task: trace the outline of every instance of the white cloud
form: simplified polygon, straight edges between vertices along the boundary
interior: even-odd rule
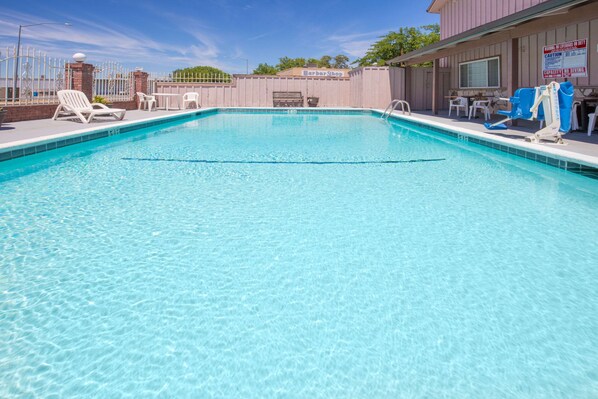
[[[157,40],[144,32],[126,27],[112,25],[104,20],[101,24],[91,20],[75,17],[64,18],[73,26],[53,25],[24,28],[22,32],[22,49],[30,45],[53,57],[69,59],[75,52],[83,51],[91,62],[115,60],[130,66],[142,66],[146,69],[157,68],[163,71],[191,65],[211,65],[234,73],[243,69],[235,63],[230,64],[221,60],[222,56],[219,46],[198,20],[172,15],[163,15],[164,19],[176,18],[176,24],[170,24],[181,32],[181,42],[174,44]],[[36,16],[0,9],[0,43],[2,47],[15,46],[19,21],[26,21],[28,25],[47,21]],[[189,44],[178,44],[183,41]],[[9,20],[16,23],[8,23]]]
[[[332,42],[337,46],[345,53],[354,57],[362,57],[373,43],[377,41],[382,36],[388,33],[390,29],[386,30],[380,30],[368,32],[345,34],[335,34],[327,38],[328,41]]]

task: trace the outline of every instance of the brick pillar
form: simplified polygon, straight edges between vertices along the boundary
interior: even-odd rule
[[[70,71],[71,81],[71,89],[81,91],[87,96],[91,102],[93,95],[93,76],[94,66],[91,64],[81,63],[77,62],[68,64],[67,67]]]
[[[134,79],[134,93],[140,92],[148,94],[148,73],[141,71],[136,71],[133,73]],[[138,107],[139,105],[139,99],[135,93],[135,100]]]

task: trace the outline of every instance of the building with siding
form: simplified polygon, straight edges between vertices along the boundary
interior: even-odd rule
[[[577,89],[576,93],[578,97],[598,95],[598,0],[433,0],[427,12],[440,14],[441,41],[395,58],[389,63],[406,67],[406,99],[424,104],[424,109],[432,109],[434,113],[449,106],[446,96],[450,94],[487,94],[500,92],[501,96],[511,96],[518,87],[534,87],[554,80],[559,81],[570,80]],[[566,58],[566,62],[573,64],[584,63],[582,59],[585,53],[585,72],[579,69],[565,70],[560,73],[543,73],[543,62],[550,62],[551,58],[546,58],[545,49],[551,53],[550,45],[569,47],[566,54],[579,56]],[[423,62],[433,62],[433,67],[424,72],[412,67]]]

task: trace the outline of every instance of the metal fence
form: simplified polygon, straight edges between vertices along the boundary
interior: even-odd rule
[[[219,83],[228,84],[232,83],[233,79],[232,75],[224,73],[197,73],[175,72],[170,73],[149,73],[148,80],[148,92],[156,92],[159,83],[193,83],[195,84],[200,83],[210,84]]]
[[[94,64],[93,81],[93,96],[100,96],[109,101],[127,101],[133,98],[134,82],[133,71],[116,62],[107,62]]]
[[[44,53],[31,47],[21,48],[18,58],[16,46],[11,48],[9,47],[0,52],[0,105],[23,105],[50,104],[58,102],[56,92],[63,89],[68,89],[70,81],[69,77],[68,62],[63,59],[49,57]]]

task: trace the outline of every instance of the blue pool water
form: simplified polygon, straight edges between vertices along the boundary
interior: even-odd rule
[[[285,115],[219,113],[188,122],[139,131],[0,163],[0,397],[30,397],[401,398],[594,398],[598,396],[598,181],[435,133],[367,115]]]

